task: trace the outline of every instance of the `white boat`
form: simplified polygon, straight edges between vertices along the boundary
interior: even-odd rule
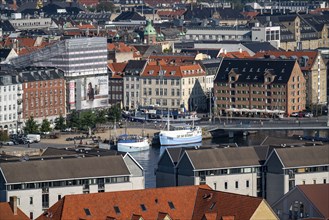
[[[177,125],[172,125],[170,130],[161,130],[159,135],[160,143],[161,146],[182,145],[187,144],[200,143],[202,140],[202,131],[200,127],[198,126],[183,125],[179,125],[175,124]]]
[[[137,152],[142,151],[149,150],[150,146],[148,139],[145,137],[140,136],[136,135],[131,135],[126,134],[119,136],[117,144],[117,150],[123,152]]]

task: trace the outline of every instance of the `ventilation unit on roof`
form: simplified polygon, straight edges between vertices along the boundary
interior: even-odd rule
[[[248,79],[250,79],[250,75],[248,75],[246,79],[250,80]]]
[[[259,78],[256,76],[255,75],[254,80],[257,80]]]
[[[282,79],[281,75],[278,79],[278,80],[282,80]]]

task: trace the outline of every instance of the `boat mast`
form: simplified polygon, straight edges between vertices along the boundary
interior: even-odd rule
[[[169,115],[170,117],[169,112],[169,108],[168,106],[167,120],[167,128],[168,132],[170,128],[170,124]]]

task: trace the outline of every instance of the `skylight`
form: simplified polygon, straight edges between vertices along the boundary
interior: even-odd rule
[[[87,216],[91,216],[91,213],[89,209],[88,208],[84,208],[85,213]]]
[[[146,211],[146,206],[143,204],[139,205],[141,206],[142,211]]]
[[[175,207],[173,203],[174,202],[168,201],[168,206],[169,204],[170,209],[175,209]]]
[[[120,214],[121,212],[118,206],[114,206],[114,211],[115,209],[116,214]]]

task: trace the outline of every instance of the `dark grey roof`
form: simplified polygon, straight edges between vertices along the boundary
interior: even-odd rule
[[[2,57],[3,60],[4,58],[5,60],[8,56],[11,50],[12,49],[0,49],[0,61]]]
[[[174,164],[176,164],[179,160],[181,156],[184,151],[184,148],[180,147],[179,148],[175,147],[173,148],[167,148],[167,151],[173,161]]]
[[[62,159],[48,160],[30,161],[20,162],[0,163],[0,167],[7,183],[17,183],[26,182],[45,181],[67,179],[98,177],[125,175],[131,175],[121,155],[117,156],[91,157]]]
[[[0,27],[4,33],[7,32],[15,32],[15,29],[12,25],[8,20],[0,20]]]
[[[126,76],[127,75],[140,75],[141,72],[145,66],[147,62],[146,60],[129,60],[124,70]]]
[[[35,81],[49,80],[56,79],[64,78],[64,73],[62,70],[52,67],[27,67],[18,71],[22,81],[32,82]]]
[[[194,18],[204,19],[208,19],[212,17],[214,13],[218,13],[220,17],[220,19],[227,20],[227,19],[232,20],[239,19],[243,19],[243,15],[241,14],[239,10],[228,8],[200,8],[202,7],[197,8],[193,7],[195,8],[188,8],[184,15],[184,20],[191,20]]]
[[[264,73],[269,72],[275,76],[273,83],[287,83],[289,79],[295,64],[296,60],[268,59],[238,59],[224,58],[214,81],[215,83],[220,82],[228,82],[228,75],[231,70],[240,75],[239,76],[236,82],[253,83],[259,83],[264,82]]]
[[[242,42],[241,44],[247,48],[251,51],[255,53],[262,51],[278,51],[278,49],[277,49],[268,42]]]
[[[285,168],[297,167],[304,166],[329,165],[329,145],[326,145],[322,146],[316,146],[304,147],[286,148],[282,148],[274,149],[277,153]]]
[[[196,150],[185,150],[186,154],[190,159],[192,164],[196,170],[207,169],[242,167],[260,166],[259,160],[260,160],[254,148],[255,147],[242,147],[240,148],[226,148],[204,149],[201,148]]]
[[[142,16],[137,13],[138,12],[124,11],[126,12],[122,12],[119,16],[114,19],[114,21],[123,21],[140,20],[145,20],[145,17]]]
[[[206,49],[208,48],[204,49],[192,48],[186,48],[188,49],[183,49],[182,48],[181,53],[195,53],[195,54],[199,53],[206,54],[210,56],[210,58],[217,58],[219,56],[220,50],[221,49]]]
[[[71,155],[77,155],[92,156],[96,156],[100,155],[101,156],[118,155],[118,152],[114,150],[110,150],[95,148],[82,148],[84,147],[76,148],[57,148],[49,147],[43,152],[42,156],[52,156]],[[78,140],[77,143],[79,142]]]

